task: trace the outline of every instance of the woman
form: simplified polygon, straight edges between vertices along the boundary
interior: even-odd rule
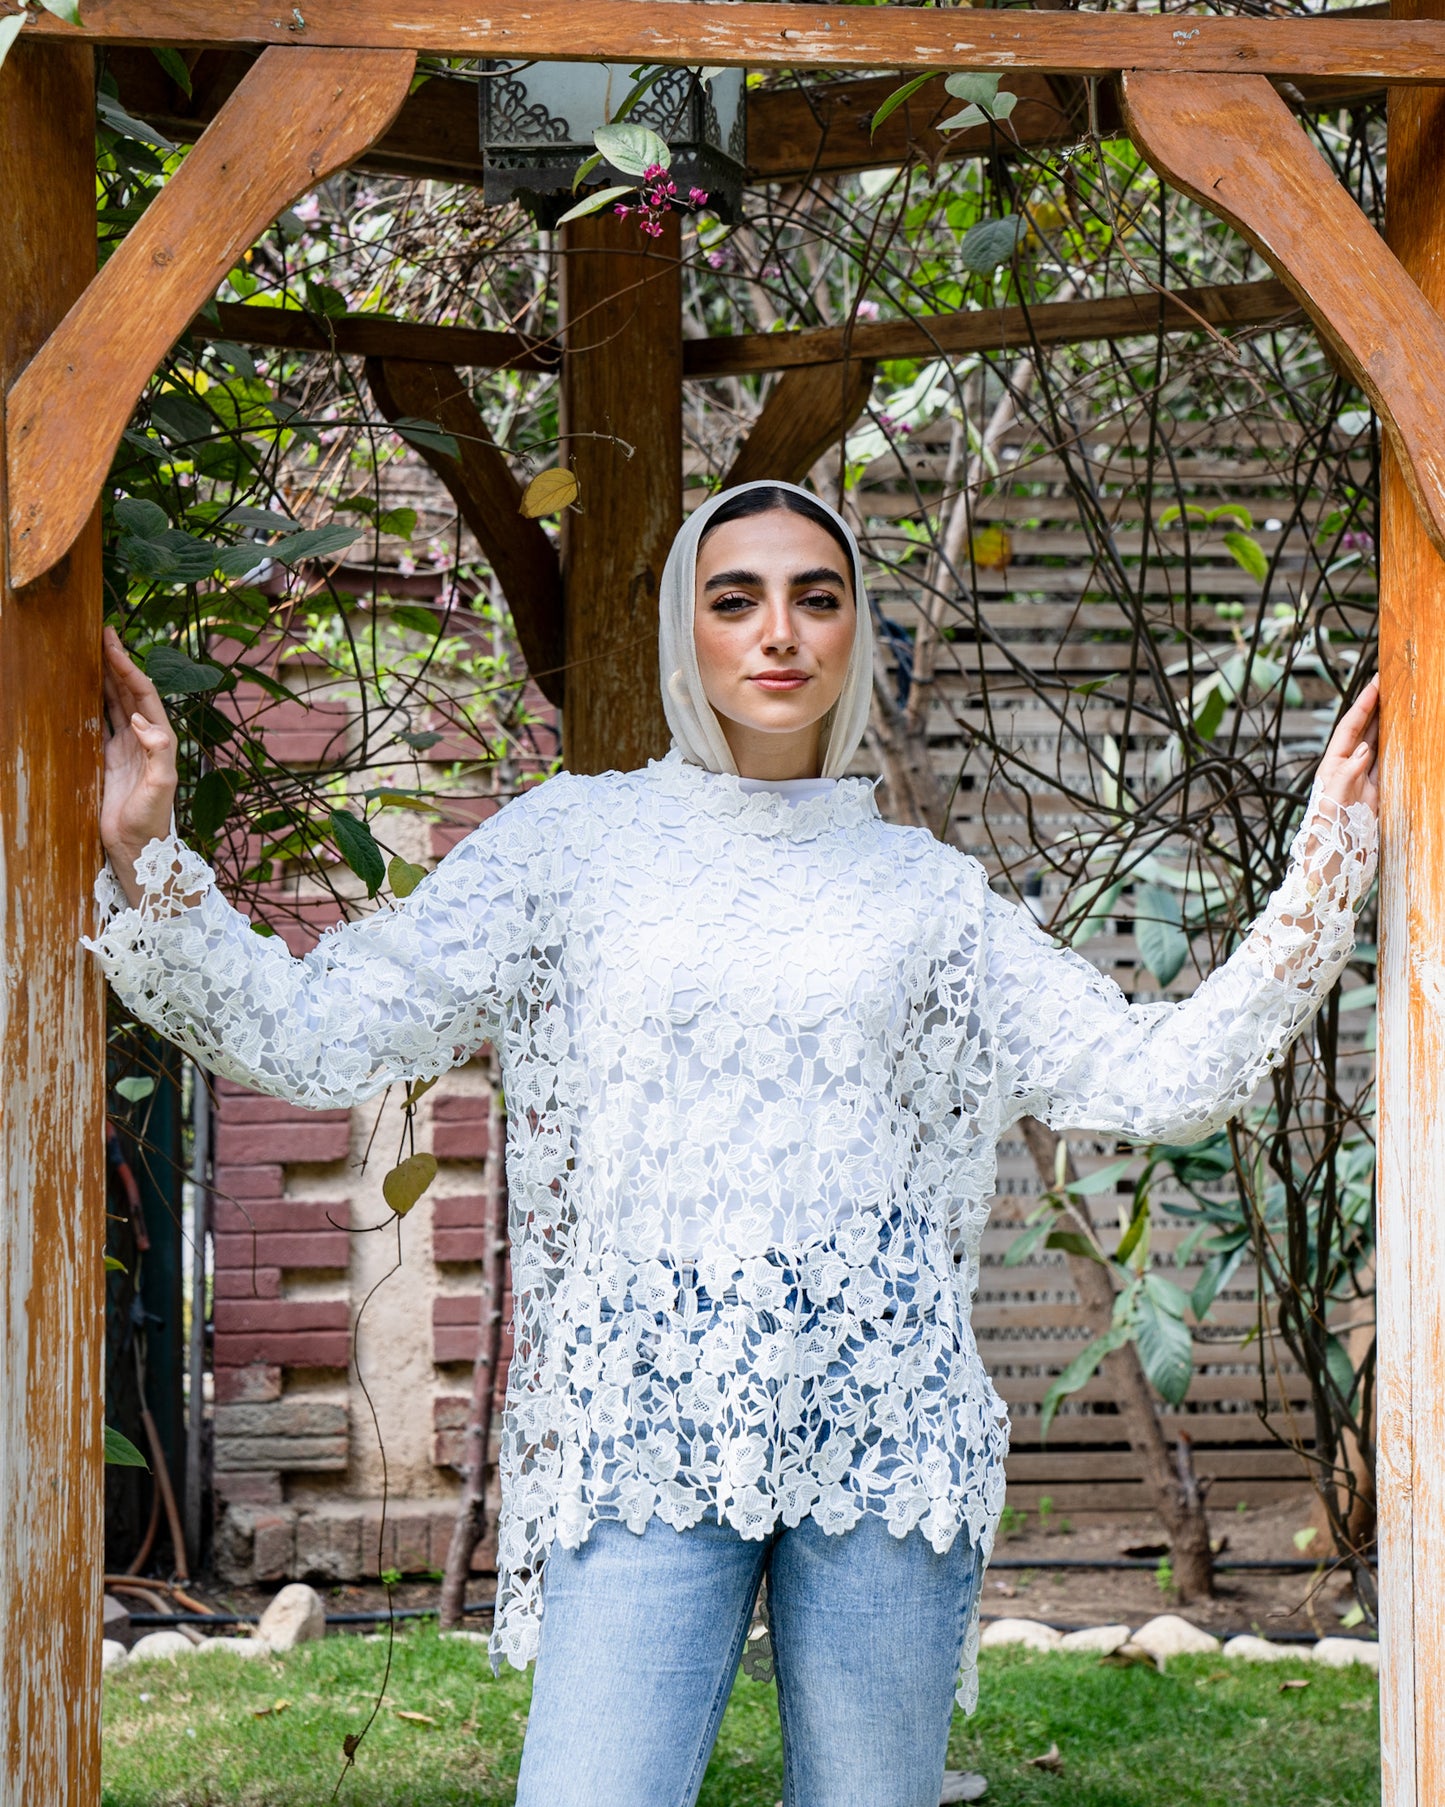
[[[1335,730],[1286,882],[1240,949],[1185,1004],[1138,1005],[991,889],[978,863],[878,816],[871,782],[842,777],[865,729],[872,641],[858,548],[842,519],[795,486],[756,483],[712,497],[679,532],[662,577],[660,652],[673,751],[641,771],[552,778],[484,823],[404,903],[332,932],[301,962],[224,903],[205,864],[170,835],[175,743],[157,695],[111,635],[100,959],[126,1003],[212,1070],[310,1107],[352,1104],[390,1083],[438,1075],[490,1039],[503,1051],[516,1330],[504,1425],[495,1662],[539,1660],[517,1799],[526,1807],[670,1807],[695,1800],[763,1575],[767,1578],[790,1807],[930,1807],[937,1801],[953,1694],[972,1708],[979,1583],[1003,1500],[1007,1416],[978,1359],[968,1315],[1000,1132],[1025,1111],[1056,1125],[1176,1142],[1204,1136],[1239,1108],[1310,1017],[1347,959],[1374,857],[1377,692],[1373,684]]]

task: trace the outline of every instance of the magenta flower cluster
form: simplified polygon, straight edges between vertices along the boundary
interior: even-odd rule
[[[677,186],[661,164],[653,164],[644,169],[640,203],[634,205],[618,202],[615,208],[616,214],[623,217],[636,212],[641,231],[655,238],[661,236],[663,218],[670,208],[679,204]],[[709,198],[708,192],[695,186],[688,190],[687,202],[695,208],[705,205]]]

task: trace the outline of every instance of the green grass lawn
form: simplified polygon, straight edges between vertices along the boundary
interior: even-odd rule
[[[990,1807],[1363,1807],[1380,1800],[1375,1678],[1366,1670],[1320,1670],[1303,1661],[1253,1667],[1207,1658],[1179,1659],[1162,1675],[1148,1668],[1114,1669],[1092,1658],[985,1651],[980,1710],[971,1720],[955,1715],[949,1765],[985,1774]],[[103,1807],[307,1807],[330,1800],[343,1767],[342,1739],[364,1725],[382,1679],[385,1645],[334,1636],[281,1658],[243,1661],[226,1655],[124,1667],[105,1678]],[[486,1807],[512,1802],[531,1680],[510,1670],[494,1681],[481,1646],[442,1639],[426,1627],[399,1634],[384,1703],[338,1796],[352,1807]],[[739,1678],[702,1793],[702,1807],[774,1807],[781,1795],[779,1734],[773,1687]],[[1056,1742],[1064,1768],[1053,1774],[1026,1765]],[[1308,1679],[1304,1689],[1281,1689],[1287,1679]]]

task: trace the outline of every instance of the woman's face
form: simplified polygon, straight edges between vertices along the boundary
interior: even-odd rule
[[[704,536],[696,560],[694,631],[697,657],[704,692],[720,721],[740,775],[764,778],[814,776],[818,772],[820,723],[841,695],[855,635],[855,603],[847,558],[831,535],[805,516],[779,509],[719,526]]]

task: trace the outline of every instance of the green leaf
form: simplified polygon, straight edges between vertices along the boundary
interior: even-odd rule
[[[190,445],[209,439],[217,429],[217,422],[209,411],[187,396],[175,390],[168,390],[155,397],[151,405],[151,419],[172,445]]]
[[[215,548],[213,569],[229,580],[240,580],[259,568],[269,556],[268,549],[253,542],[243,541],[231,546]]]
[[[368,897],[374,897],[386,877],[385,863],[381,850],[365,822],[351,812],[337,809],[330,813],[330,829],[344,861],[366,884]]]
[[[1325,1339],[1324,1350],[1326,1367],[1330,1377],[1346,1405],[1350,1404],[1356,1389],[1357,1377],[1347,1351],[1338,1337],[1328,1333]]]
[[[1166,986],[1175,978],[1189,957],[1190,943],[1181,926],[1182,916],[1180,901],[1174,894],[1157,885],[1141,885],[1135,893],[1135,937],[1141,958],[1160,986]]]
[[[1142,1290],[1161,1310],[1182,1320],[1188,1305],[1188,1297],[1179,1286],[1162,1275],[1151,1272],[1142,1275]]]
[[[671,151],[663,139],[651,128],[631,123],[619,123],[598,127],[593,134],[593,141],[608,163],[625,175],[641,177],[646,169],[655,165],[667,169],[671,163]]]
[[[1214,524],[1221,520],[1232,519],[1246,532],[1252,531],[1254,525],[1251,513],[1242,504],[1230,502],[1222,504],[1208,511],[1205,517],[1209,523]]]
[[[149,1097],[155,1089],[156,1082],[153,1077],[132,1075],[121,1078],[115,1086],[116,1093],[128,1102],[135,1103]]]
[[[415,752],[426,752],[444,738],[440,733],[433,731],[404,731],[397,737]]]
[[[383,512],[377,516],[376,525],[381,533],[409,540],[415,532],[418,517],[416,509],[409,507],[400,507]]]
[[[427,869],[396,856],[391,859],[387,867],[387,875],[391,890],[396,897],[404,899],[412,894],[427,875]]]
[[[107,1254],[102,1258],[105,1272],[128,1272],[124,1263],[111,1255]]]
[[[198,835],[209,838],[219,832],[230,813],[242,775],[234,769],[217,768],[204,773],[197,783],[191,800],[191,825]]]
[[[147,1469],[149,1465],[134,1444],[119,1431],[108,1425],[104,1427],[104,1460],[106,1464]]]
[[[1054,1249],[1103,1264],[1105,1259],[1089,1238],[1078,1232],[1066,1230],[1057,1230],[1049,1233],[1045,1244],[1046,1248]]]
[[[347,549],[362,536],[363,530],[334,523],[324,527],[309,529],[290,535],[265,549],[264,555],[284,564],[293,565],[304,560],[329,557]]]
[[[603,159],[601,152],[595,152],[580,164],[571,184],[571,191],[574,195],[602,163]]]
[[[146,540],[155,540],[170,528],[171,523],[164,511],[155,502],[142,498],[123,497],[114,504],[113,513],[115,521],[125,532]]]
[[[1205,689],[1204,696],[1195,711],[1193,722],[1194,729],[1199,738],[1207,742],[1212,741],[1222,723],[1227,707],[1227,701],[1223,688],[1217,683],[1209,683]]]
[[[198,694],[214,689],[223,681],[224,673],[214,665],[194,661],[174,647],[161,645],[151,648],[145,658],[145,670],[162,696]]]
[[[1075,1197],[1088,1197],[1112,1190],[1136,1158],[1130,1154],[1065,1184],[1063,1190]]]
[[[881,124],[895,111],[929,82],[934,79],[934,74],[930,71],[913,78],[891,93],[874,114],[870,126],[870,137],[875,134]]]
[[[981,222],[966,233],[960,243],[959,256],[965,268],[975,274],[987,275],[1011,258],[1028,227],[1023,215],[1014,214]]]
[[[1119,1264],[1125,1264],[1138,1246],[1148,1222],[1148,1193],[1141,1185],[1137,1195],[1133,1213],[1129,1223],[1112,1257],[1113,1261]]]
[[[1120,1348],[1129,1340],[1130,1332],[1127,1327],[1115,1326],[1094,1340],[1073,1360],[1053,1382],[1043,1400],[1040,1419],[1040,1441],[1045,1440],[1053,1417],[1064,1397],[1082,1387],[1092,1376],[1106,1356]]]
[[[1190,1305],[1196,1320],[1203,1322],[1215,1300],[1243,1261],[1248,1250],[1248,1241],[1241,1241],[1238,1246],[1213,1254],[1201,1270],[1190,1296]]]
[[[599,211],[626,195],[636,193],[635,187],[629,184],[606,187],[595,191],[561,215],[556,222],[558,226]]]
[[[25,25],[27,15],[23,12],[0,19],[0,67],[4,63],[6,55]]]
[[[944,82],[945,91],[955,98],[969,103],[987,105],[991,104],[997,96],[1002,78],[997,74],[973,71],[963,71],[949,75]]]
[[[188,98],[192,97],[192,84],[189,70],[184,60],[176,50],[163,47],[153,47],[152,53],[160,65]]]
[[[1256,540],[1250,535],[1237,531],[1224,534],[1224,543],[1236,561],[1244,570],[1258,581],[1262,582],[1267,578],[1269,566],[1267,556]]]
[[[1166,530],[1177,523],[1183,523],[1187,517],[1198,517],[1202,523],[1212,519],[1206,509],[1199,505],[1191,503],[1180,505],[1172,505],[1162,511],[1157,520],[1158,530]]]
[[[441,632],[442,622],[440,614],[416,604],[393,604],[387,610],[387,619],[397,626],[434,638]]]
[[[445,431],[435,423],[410,417],[403,417],[391,423],[393,430],[408,443],[425,452],[429,451],[453,459],[460,459],[460,447],[455,437]]]
[[[1134,1339],[1146,1377],[1163,1398],[1171,1404],[1180,1405],[1186,1396],[1193,1374],[1193,1350],[1191,1333],[1180,1317],[1160,1306],[1155,1290],[1147,1285],[1156,1276],[1146,1276],[1146,1288],[1139,1297]]]

